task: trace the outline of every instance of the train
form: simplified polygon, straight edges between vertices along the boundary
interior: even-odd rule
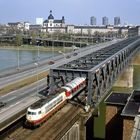
[[[48,95],[46,99],[41,99],[35,103],[28,107],[26,114],[26,118],[25,125],[29,127],[35,127],[39,126],[45,121],[54,113],[58,111],[61,107],[63,107],[66,102],[75,96],[75,95],[86,87],[86,78],[80,77],[78,77],[73,80],[60,88],[55,93]]]

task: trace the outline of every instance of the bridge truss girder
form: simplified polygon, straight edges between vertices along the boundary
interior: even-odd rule
[[[96,106],[103,98],[106,94],[111,88],[113,84],[118,77],[123,71],[127,66],[133,55],[137,52],[139,48],[140,41],[139,39],[126,46],[122,49],[118,51],[103,61],[99,64],[95,66],[91,69],[90,70],[74,69],[67,69],[59,67],[51,69],[50,72],[50,79],[51,83],[50,84],[50,88],[51,90],[55,88],[56,84],[58,86],[60,83],[60,86],[65,85],[65,83],[66,83],[77,77],[86,77],[87,85],[87,105],[92,106],[92,105]],[[63,78],[63,83],[62,81]]]

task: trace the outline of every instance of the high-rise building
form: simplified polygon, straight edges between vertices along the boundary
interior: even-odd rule
[[[96,17],[92,16],[90,19],[90,25],[96,25]]]
[[[109,24],[108,21],[108,17],[104,16],[106,17],[102,17],[102,25],[106,25],[105,26]]]
[[[114,17],[114,25],[117,26],[121,24],[120,21],[120,17]]]

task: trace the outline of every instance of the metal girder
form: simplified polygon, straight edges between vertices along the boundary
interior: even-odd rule
[[[132,56],[136,53],[139,48],[140,40],[139,38],[130,38],[132,39],[127,39],[115,44],[109,46],[100,50],[87,55],[72,61],[67,64],[61,65],[57,67],[50,70],[50,81],[51,81],[50,85],[51,89],[55,88],[56,86],[57,88],[56,83],[62,83],[62,79],[65,80],[63,81],[64,85],[67,81],[68,82],[77,77],[86,77],[87,83],[87,92],[88,90],[87,97],[87,104],[91,106],[94,104],[95,105],[99,103],[105,95],[106,92],[110,89],[117,78],[123,70],[128,64]],[[61,79],[58,79],[60,78],[58,77],[64,77]]]

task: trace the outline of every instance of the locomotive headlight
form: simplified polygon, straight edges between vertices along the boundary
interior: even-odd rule
[[[31,120],[31,116],[28,116],[28,120]]]

